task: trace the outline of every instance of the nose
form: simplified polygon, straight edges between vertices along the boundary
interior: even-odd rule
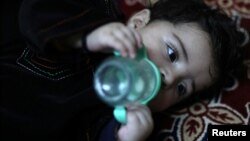
[[[182,74],[180,74],[182,73],[173,69],[167,68],[169,69],[162,69],[160,70],[161,74],[162,80],[167,87],[170,87],[176,84],[180,78]]]

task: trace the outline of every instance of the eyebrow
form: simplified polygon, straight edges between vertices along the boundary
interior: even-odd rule
[[[186,60],[188,61],[188,56],[186,51],[184,47],[184,45],[181,39],[174,33],[173,34],[173,35],[177,40],[180,44],[181,49],[183,53]]]

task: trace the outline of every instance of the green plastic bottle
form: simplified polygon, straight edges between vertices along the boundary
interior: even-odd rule
[[[115,56],[111,57],[106,60],[98,67],[94,77],[94,83],[95,89],[99,97],[105,102],[110,105],[114,107],[114,115],[117,120],[122,123],[126,124],[126,114],[125,105],[131,103],[147,104],[148,102],[156,96],[160,88],[161,82],[160,71],[153,62],[148,59],[147,55],[146,48],[142,47],[144,48],[139,49],[135,59],[121,57],[119,53],[115,53]]]

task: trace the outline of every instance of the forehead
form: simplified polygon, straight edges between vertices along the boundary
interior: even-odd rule
[[[185,23],[187,24],[182,24],[176,25],[174,31],[179,37],[183,42],[184,46],[189,58],[189,62],[187,68],[188,72],[189,70],[189,75],[194,78],[197,90],[198,91],[205,88],[210,86],[213,82],[213,78],[214,72],[211,71],[214,65],[212,55],[212,48],[211,39],[209,35],[203,30],[201,28],[198,24],[194,23]]]

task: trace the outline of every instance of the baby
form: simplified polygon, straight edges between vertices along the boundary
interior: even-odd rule
[[[227,75],[235,69],[240,60],[238,36],[234,22],[220,11],[210,9],[203,3],[196,0],[161,0],[151,3],[152,7],[138,11],[132,15],[125,23],[120,0],[31,0],[22,0],[19,16],[19,23],[22,39],[20,44],[15,40],[11,44],[3,46],[3,50],[0,64],[2,70],[0,76],[2,84],[1,97],[1,127],[4,131],[2,140],[51,140],[55,141],[104,140],[104,136],[116,136],[119,141],[139,141],[146,140],[153,130],[154,125],[151,113],[162,111],[188,98],[201,94],[205,91],[218,91],[223,85]],[[101,102],[96,95],[93,89],[93,73],[100,62],[115,50],[120,52],[123,57],[134,58],[138,49],[142,47],[142,43],[147,50],[149,59],[154,62],[160,71],[162,79],[162,86],[157,96],[147,105],[127,105],[127,123],[121,126],[117,124],[110,126],[109,122],[112,115],[112,109]],[[110,131],[108,135],[106,131]]]

